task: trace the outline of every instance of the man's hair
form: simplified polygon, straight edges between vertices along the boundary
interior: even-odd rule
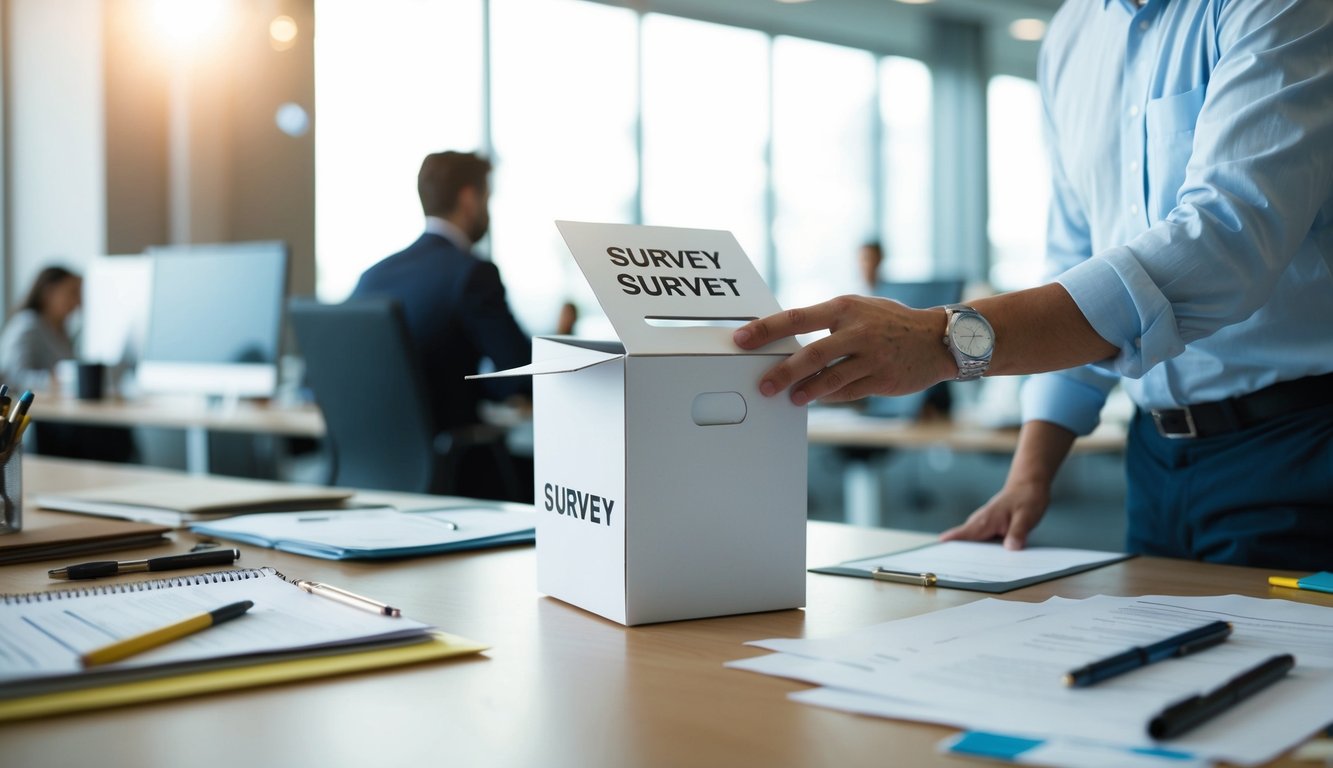
[[[478,154],[450,151],[428,154],[423,161],[418,176],[418,190],[424,214],[430,216],[448,216],[456,208],[461,190],[467,187],[484,189],[492,167],[490,161]]]

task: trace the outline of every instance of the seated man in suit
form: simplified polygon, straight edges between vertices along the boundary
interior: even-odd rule
[[[396,299],[401,305],[432,403],[436,429],[441,432],[479,422],[479,401],[531,396],[531,377],[507,378],[474,383],[463,378],[478,372],[482,359],[490,359],[498,370],[529,363],[532,343],[509,309],[499,271],[493,263],[473,255],[470,248],[488,232],[490,161],[475,154],[449,151],[427,155],[418,175],[418,190],[425,217],[425,232],[410,246],[370,267],[361,277],[352,297],[380,296]],[[460,475],[460,492],[477,496],[496,496],[494,468],[485,467],[480,456],[464,458]]]

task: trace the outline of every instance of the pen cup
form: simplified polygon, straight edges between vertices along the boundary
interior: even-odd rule
[[[0,504],[3,508],[0,520],[0,534],[15,533],[22,530],[23,495],[22,490],[22,446],[19,442],[7,455],[3,455],[2,464],[0,468]]]

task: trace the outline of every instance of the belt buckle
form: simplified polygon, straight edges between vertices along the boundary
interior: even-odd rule
[[[1169,439],[1186,439],[1199,437],[1191,410],[1188,406],[1179,409],[1159,410],[1151,410],[1151,414],[1158,432],[1163,437]],[[1171,431],[1164,423],[1164,413],[1177,412],[1183,413],[1187,431]]]

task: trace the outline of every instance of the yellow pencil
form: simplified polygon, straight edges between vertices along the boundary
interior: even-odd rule
[[[30,414],[24,414],[17,430],[11,441],[11,445],[18,445],[21,441],[23,434],[27,427],[31,419]]]
[[[197,614],[170,625],[112,643],[85,654],[81,657],[82,666],[88,667],[117,661],[153,648],[240,616],[253,606],[253,602],[246,600],[224,606],[214,611]]]

